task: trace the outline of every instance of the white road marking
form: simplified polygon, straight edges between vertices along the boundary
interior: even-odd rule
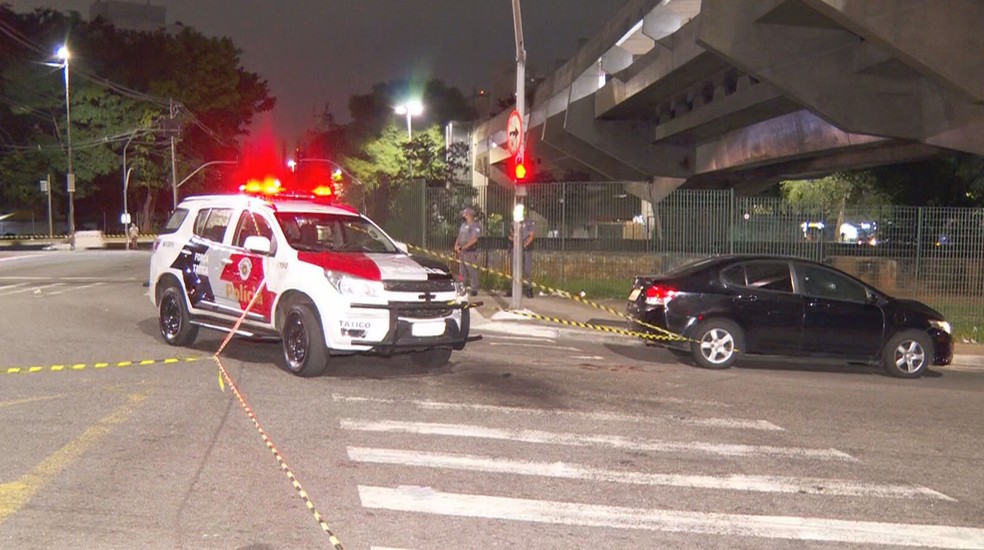
[[[30,286],[16,290],[5,292],[0,293],[0,296],[7,296],[11,295],[18,294],[25,292],[35,291],[36,293],[40,293],[47,289],[64,285],[64,283],[52,283],[48,284],[39,286]]]
[[[489,342],[489,346],[498,346],[521,347],[548,349],[568,351],[582,351],[581,349],[574,347],[540,344],[509,343]]]
[[[27,281],[44,280],[52,280],[52,277],[40,276],[0,276],[0,280],[23,280]]]
[[[605,358],[601,356],[588,355],[586,356],[571,356],[572,359],[585,360],[602,360]]]
[[[48,295],[53,296],[75,291],[82,290],[98,286],[105,284],[102,282],[95,283],[73,287],[69,287],[65,289],[50,293]]]
[[[0,257],[0,262],[14,261],[17,260],[38,257],[37,255],[21,255],[23,256],[18,256]]]
[[[858,461],[854,457],[839,450],[792,447],[781,447],[735,444],[720,444],[691,441],[672,441],[630,438],[619,436],[548,432],[539,430],[491,428],[473,425],[397,421],[371,421],[346,418],[340,420],[340,428],[353,431],[402,433],[492,439],[531,443],[586,447],[594,446],[657,452],[679,452],[700,453],[727,456],[765,456],[825,460]]]
[[[396,488],[358,485],[362,506],[369,508],[454,516],[584,526],[795,540],[823,541],[853,544],[871,544],[962,549],[979,549],[984,547],[984,529],[936,525],[871,522],[808,517],[715,513],[674,510],[637,508],[440,492],[429,488],[403,486]]]
[[[849,480],[768,476],[728,475],[724,476],[659,474],[608,470],[561,462],[552,463],[515,460],[475,455],[377,448],[347,447],[349,459],[360,462],[481,472],[582,480],[653,486],[665,486],[757,492],[849,496],[880,498],[922,498],[934,500],[956,501],[951,497],[925,487],[910,485],[877,484]]]
[[[582,411],[558,409],[541,409],[470,403],[456,403],[421,400],[401,400],[332,394],[332,400],[341,402],[405,405],[409,404],[424,410],[467,410],[511,414],[550,415],[580,418],[600,421],[650,423],[672,422],[705,427],[764,430],[765,431],[784,431],[783,428],[765,420],[749,420],[733,418],[694,418],[658,415],[636,415],[599,411]]]
[[[137,281],[141,279],[133,277],[123,278],[92,277],[88,276],[70,276],[62,277],[40,276],[0,276],[0,280],[46,281],[76,281],[80,282],[91,281],[93,282],[116,283]]]
[[[21,287],[27,284],[26,282],[21,282],[23,283],[18,283],[9,285],[5,285],[1,287],[0,288],[0,292],[16,288]]]

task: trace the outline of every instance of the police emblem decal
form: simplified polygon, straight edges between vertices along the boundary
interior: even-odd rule
[[[250,258],[242,258],[238,264],[238,272],[240,277],[244,282],[248,279],[251,273],[252,269],[252,264]]]

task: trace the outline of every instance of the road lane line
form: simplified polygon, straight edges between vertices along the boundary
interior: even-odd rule
[[[513,441],[529,443],[585,447],[603,447],[658,452],[700,453],[724,456],[769,456],[774,457],[857,462],[857,458],[836,449],[828,449],[708,443],[695,441],[672,441],[631,438],[619,436],[566,433],[556,433],[538,430],[491,428],[473,425],[397,421],[372,421],[344,418],[339,421],[343,430],[355,431],[433,435]]]
[[[491,335],[482,336],[483,338],[492,339],[513,340],[520,341],[545,342],[543,341],[552,342],[556,341],[552,339],[534,337],[520,336],[500,335],[496,335]]]
[[[909,524],[843,520],[811,517],[755,515],[638,508],[441,492],[428,488],[404,486],[396,488],[358,485],[361,504],[368,508],[452,516],[568,525],[761,538],[858,544],[869,544],[961,549],[984,549],[984,529],[941,525]]]
[[[31,286],[24,288],[7,292],[0,292],[0,297],[4,296],[8,296],[32,291],[40,292],[51,288],[60,286],[64,286],[64,283],[51,283],[35,287]]]
[[[16,481],[0,485],[0,523],[24,506],[33,496],[90,448],[107,435],[114,427],[127,421],[138,405],[146,399],[147,393],[128,394],[128,402],[95,424],[79,436],[50,455],[28,473],[23,475]]]
[[[13,289],[15,288],[22,287],[28,284],[29,283],[23,282],[22,283],[18,283],[9,285],[5,285],[1,287],[0,288],[0,292]]]
[[[723,476],[662,474],[609,470],[561,462],[540,462],[515,460],[477,455],[377,448],[347,447],[348,458],[356,462],[458,470],[499,474],[508,474],[652,486],[663,486],[755,492],[849,496],[876,498],[902,498],[957,501],[951,497],[925,487],[914,485],[880,484],[849,480],[776,476],[727,475]]]
[[[409,404],[421,409],[445,411],[450,410],[464,410],[514,414],[550,415],[579,418],[593,420],[618,422],[657,423],[672,422],[704,427],[739,429],[750,429],[768,431],[785,431],[783,428],[765,420],[750,420],[734,418],[692,418],[676,416],[654,415],[637,415],[597,411],[583,411],[556,409],[541,409],[469,403],[455,403],[420,400],[399,400],[383,398],[373,398],[332,394],[333,400],[341,402],[404,405]]]
[[[65,289],[54,292],[47,294],[50,296],[60,295],[65,293],[70,292],[92,288],[104,284],[103,282],[98,282],[90,284],[74,287],[69,287]]]

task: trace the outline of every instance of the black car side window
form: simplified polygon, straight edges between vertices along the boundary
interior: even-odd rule
[[[793,293],[793,288],[789,265],[786,261],[758,261],[748,262],[744,264],[746,278],[747,280],[746,287],[757,289]]]
[[[721,280],[727,285],[745,287],[746,283],[744,266],[740,264],[736,265],[733,265],[721,271]]]
[[[798,265],[797,269],[802,283],[802,293],[808,296],[863,303],[868,300],[868,293],[862,285],[844,276],[824,268],[810,265]]]

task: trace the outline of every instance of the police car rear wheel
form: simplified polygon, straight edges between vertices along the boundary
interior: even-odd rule
[[[198,326],[192,325],[190,321],[190,317],[180,290],[172,285],[163,290],[159,304],[159,327],[164,340],[171,345],[180,346],[190,345],[197,338]]]
[[[328,355],[320,322],[311,304],[300,302],[291,305],[287,310],[281,335],[282,337],[284,354],[287,370],[300,376],[309,377],[321,375],[328,369]]]
[[[437,368],[442,367],[449,362],[452,351],[450,348],[431,348],[431,349],[411,353],[411,360],[416,367],[423,368]]]

